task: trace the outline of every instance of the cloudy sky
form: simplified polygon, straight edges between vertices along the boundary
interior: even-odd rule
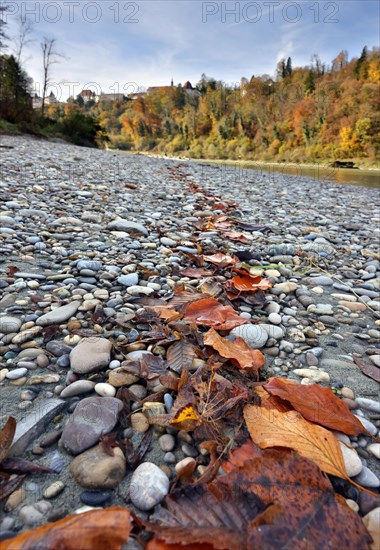
[[[34,80],[37,91],[42,79],[41,40],[45,37],[56,39],[56,50],[65,55],[52,68],[52,79],[56,85],[53,89],[62,100],[86,87],[108,93],[117,91],[129,93],[142,87],[170,84],[172,76],[175,83],[190,81],[195,84],[203,73],[229,83],[239,82],[242,76],[273,74],[279,58],[291,56],[294,67],[309,64],[311,56],[316,53],[328,64],[343,49],[347,50],[350,58],[359,55],[365,44],[370,48],[379,45],[379,4],[378,0],[308,1],[263,1],[145,0],[141,1],[107,0],[90,1],[84,0],[1,0],[0,5],[9,5],[7,20],[7,35],[17,35],[17,19],[28,18],[34,25],[32,40],[23,54],[24,66]]]

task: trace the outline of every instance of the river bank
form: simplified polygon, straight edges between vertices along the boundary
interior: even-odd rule
[[[7,498],[0,525],[3,539],[90,506],[126,505],[147,519],[185,468],[192,464],[194,478],[203,474],[211,459],[194,432],[150,425],[142,401],[159,403],[161,413],[169,413],[178,398],[174,383],[161,375],[179,378],[185,360],[174,363],[169,351],[179,334],[189,339],[193,333],[177,326],[177,336],[166,320],[157,320],[149,308],[166,304],[179,291],[179,305],[184,298],[182,291],[213,294],[227,304],[223,285],[233,277],[227,267],[206,261],[213,254],[239,255],[251,275],[269,280],[271,289],[230,301],[236,313],[249,329],[241,334],[244,341],[265,355],[261,378],[276,377],[295,381],[304,386],[319,384],[332,389],[364,425],[369,432],[350,437],[340,434],[341,444],[349,477],[377,495],[380,485],[379,446],[369,434],[379,438],[380,406],[378,399],[380,360],[380,314],[379,195],[373,187],[338,186],[329,181],[266,172],[221,170],[217,165],[91,149],[17,136],[2,136],[0,204],[0,367],[1,427],[11,414],[18,423],[13,453],[53,470],[28,476],[18,490]],[[344,481],[335,485],[361,518],[380,505],[376,499]],[[133,454],[147,434],[151,439],[142,461],[152,464],[152,476],[136,481]],[[199,328],[199,340],[190,341],[199,348],[188,368],[207,367],[208,349],[203,343],[205,327]],[[229,377],[250,388],[251,379],[229,364]],[[121,447],[111,456],[112,439],[101,439],[111,431]],[[97,415],[86,414],[93,408]]]

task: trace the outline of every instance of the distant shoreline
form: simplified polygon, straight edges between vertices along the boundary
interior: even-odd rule
[[[182,161],[191,161],[199,163],[234,166],[241,166],[248,169],[251,168],[269,167],[295,169],[295,172],[298,168],[313,169],[319,169],[329,171],[336,170],[340,170],[344,172],[362,172],[380,173],[380,167],[366,166],[364,162],[361,166],[361,161],[352,161],[358,166],[355,168],[338,168],[330,166],[328,164],[334,161],[329,160],[313,163],[309,162],[299,163],[288,161],[284,162],[253,160],[212,159],[202,158],[202,159],[180,156],[166,155],[148,151],[125,151],[132,154],[151,156],[151,157],[164,158]]]

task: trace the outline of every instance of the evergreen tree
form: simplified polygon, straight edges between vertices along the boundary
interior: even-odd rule
[[[359,58],[356,62],[354,69],[354,73],[357,80],[360,80],[360,78],[366,79],[368,75],[368,64],[367,60],[368,56],[368,51],[367,46],[364,46],[364,47]]]
[[[291,76],[292,72],[292,62],[291,57],[288,57],[286,64],[286,66],[285,70],[286,76]]]
[[[15,123],[29,122],[32,117],[32,104],[30,92],[31,86],[31,80],[23,70],[13,55],[4,55],[0,57],[0,117],[10,122]]]

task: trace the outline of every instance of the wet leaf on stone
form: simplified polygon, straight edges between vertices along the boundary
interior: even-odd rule
[[[182,316],[173,306],[163,305],[159,306],[153,306],[151,309],[158,315],[160,319],[162,319],[167,322],[170,322],[175,321],[181,318]]]
[[[252,236],[248,236],[241,232],[233,231],[227,231],[223,233],[225,237],[233,241],[237,241],[242,243],[247,244],[251,242],[253,238]]]
[[[244,275],[234,277],[226,282],[224,285],[227,291],[234,290],[240,292],[256,292],[260,290],[266,291],[272,287],[272,285],[268,279],[260,276],[256,276],[254,277],[248,274],[242,274]]]

